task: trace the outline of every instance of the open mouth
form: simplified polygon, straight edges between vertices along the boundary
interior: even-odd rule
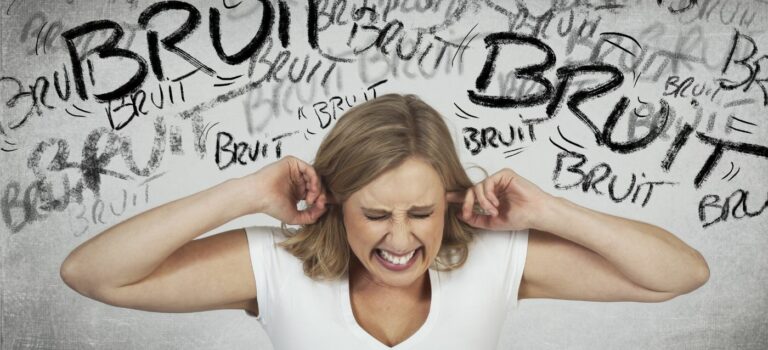
[[[375,249],[376,260],[382,265],[389,270],[396,271],[402,271],[410,268],[421,255],[424,247],[420,247],[407,254],[399,256],[380,249]]]

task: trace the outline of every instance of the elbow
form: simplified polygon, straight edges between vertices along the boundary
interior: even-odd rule
[[[61,265],[59,270],[61,280],[70,288],[78,292],[79,293],[83,294],[80,280],[78,271],[77,264],[68,257]]]
[[[694,281],[692,291],[704,285],[709,280],[710,276],[710,270],[708,264],[705,259],[700,253],[701,252],[696,251],[696,255],[698,259],[698,263],[696,265],[695,271],[693,274],[693,279]]]
[[[710,277],[710,271],[707,262],[700,253],[696,250],[697,263],[693,264],[688,273],[680,281],[679,285],[675,288],[671,288],[666,291],[653,291],[652,295],[648,298],[647,302],[664,302],[692,292],[706,284]]]
[[[690,293],[701,287],[708,282],[710,275],[710,270],[705,258],[697,251],[695,251],[696,261],[689,270],[690,271],[685,279],[686,281],[674,293],[674,297]]]
[[[121,293],[118,293],[118,288],[113,288],[108,286],[94,278],[93,273],[82,268],[81,263],[68,257],[60,266],[60,278],[67,286],[81,295],[93,300],[113,306],[119,307],[136,308],[126,302]]]
[[[79,266],[80,265],[69,257],[60,265],[60,278],[68,287],[82,295],[92,299],[96,299],[96,288],[89,282],[85,276],[86,275]]]

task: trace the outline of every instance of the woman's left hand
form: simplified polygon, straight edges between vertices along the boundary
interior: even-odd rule
[[[457,216],[463,221],[474,227],[491,230],[519,230],[535,227],[546,205],[553,197],[510,169],[506,168],[497,172],[470,188],[465,193],[457,192],[446,192],[446,198],[449,203],[463,203],[461,212]],[[477,201],[479,208],[474,205]]]

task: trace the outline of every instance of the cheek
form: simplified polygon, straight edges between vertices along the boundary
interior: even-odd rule
[[[347,233],[348,242],[353,249],[359,252],[363,252],[364,250],[368,250],[379,241],[386,231],[386,226],[379,223],[369,221],[364,219],[362,220],[353,219],[345,222]]]
[[[426,241],[435,246],[435,249],[437,249],[442,239],[444,227],[444,221],[441,215],[439,218],[427,220],[417,224],[418,230],[426,234],[426,237],[422,238]]]

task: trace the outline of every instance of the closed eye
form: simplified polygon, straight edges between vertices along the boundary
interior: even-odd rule
[[[386,215],[382,216],[373,216],[365,215],[366,219],[373,221],[380,221],[385,219],[389,216]],[[431,216],[433,214],[431,213],[427,214],[412,214],[411,216],[416,219],[425,219]]]

